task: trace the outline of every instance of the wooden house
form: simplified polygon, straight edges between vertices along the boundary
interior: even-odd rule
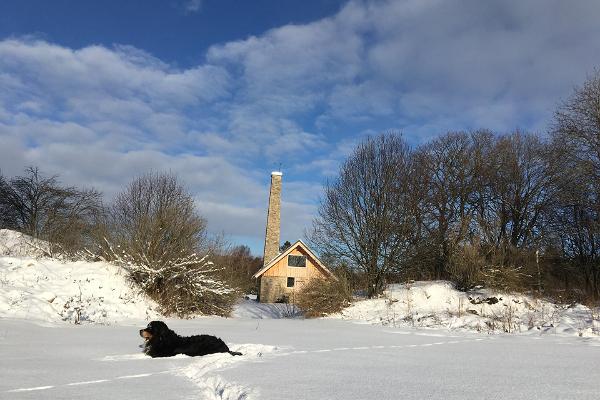
[[[259,295],[258,300],[265,303],[282,302],[294,302],[294,295],[302,286],[310,280],[316,278],[329,278],[333,275],[322,263],[314,253],[300,240],[299,240],[291,246],[273,259],[252,277],[259,279]]]

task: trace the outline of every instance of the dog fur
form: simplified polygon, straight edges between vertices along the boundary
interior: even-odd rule
[[[230,351],[230,350],[223,340],[211,335],[197,335],[186,337],[180,336],[172,330],[162,321],[151,321],[146,328],[140,329],[139,334],[144,340],[144,353],[152,357],[170,357],[179,354],[184,354],[190,356],[201,356],[216,353],[228,353],[232,355],[242,355],[242,353]]]

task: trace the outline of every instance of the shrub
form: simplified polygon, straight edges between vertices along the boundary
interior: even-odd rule
[[[110,237],[103,241],[101,248],[103,257],[124,267],[128,272],[131,280],[160,305],[162,312],[166,315],[174,314],[181,317],[199,314],[229,315],[238,293],[218,277],[223,268],[216,268],[207,256],[198,256],[207,252],[202,246],[205,235],[205,221],[196,211],[193,198],[172,174],[145,174],[132,181],[126,189],[118,195],[110,211],[105,233]]]
[[[142,263],[135,257],[122,250],[115,250],[109,243],[110,260],[114,263],[121,266],[128,272],[130,280],[135,284],[147,295],[159,304],[161,313],[165,315],[176,315],[180,317],[187,317],[196,314],[228,316],[240,294],[217,278],[220,268],[216,268],[212,262],[208,260],[208,256],[201,257],[195,254],[180,258],[167,261],[162,267],[158,268],[150,264]]]
[[[474,245],[467,245],[457,249],[451,254],[448,265],[448,271],[450,279],[456,284],[457,289],[462,290],[467,290],[482,282],[482,270],[485,264],[485,259],[480,255],[478,246]]]
[[[350,304],[351,298],[351,291],[345,277],[339,277],[335,278],[325,279],[316,278],[311,280],[306,284],[300,290],[296,295],[296,303],[308,318],[321,317],[330,314],[338,312]]]

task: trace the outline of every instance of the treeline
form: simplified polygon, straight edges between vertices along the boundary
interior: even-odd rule
[[[101,193],[93,189],[83,189],[62,185],[58,176],[45,176],[37,167],[26,168],[24,175],[7,178],[0,175],[0,228],[13,229],[49,243],[49,255],[78,259],[84,257],[94,260],[106,260],[120,265],[127,271],[132,282],[160,304],[163,313],[184,316],[197,313],[228,315],[240,292],[248,293],[254,286],[252,275],[262,264],[262,259],[251,256],[248,246],[232,246],[222,239],[211,238],[207,235],[205,219],[198,213],[193,198],[173,174],[150,173],[137,177],[107,205]]]
[[[556,111],[551,131],[543,135],[517,131],[503,135],[483,130],[471,132],[450,132],[416,148],[411,148],[400,135],[389,133],[365,139],[342,165],[338,177],[327,184],[310,237],[323,256],[340,269],[346,269],[349,276],[371,296],[380,294],[386,283],[411,279],[448,279],[465,289],[480,285],[510,290],[533,291],[569,301],[598,300],[600,292],[600,74],[596,73],[566,101]]]

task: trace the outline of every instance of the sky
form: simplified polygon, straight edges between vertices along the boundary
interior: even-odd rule
[[[255,255],[262,255],[270,174],[274,170],[283,170],[282,217],[282,241],[303,239],[315,216],[324,183],[335,178],[341,163],[364,137],[387,131],[400,132],[413,147],[446,132],[484,128],[500,133],[519,129],[544,134],[552,122],[553,110],[600,65],[600,1],[512,0],[490,2],[421,0],[373,1],[220,0],[82,1],[7,0],[0,3],[0,172],[7,177],[22,174],[25,167],[35,165],[49,175],[57,174],[65,184],[97,188],[110,200],[135,177],[150,171],[175,172],[194,197],[211,233],[224,234],[234,243],[249,245]]]

